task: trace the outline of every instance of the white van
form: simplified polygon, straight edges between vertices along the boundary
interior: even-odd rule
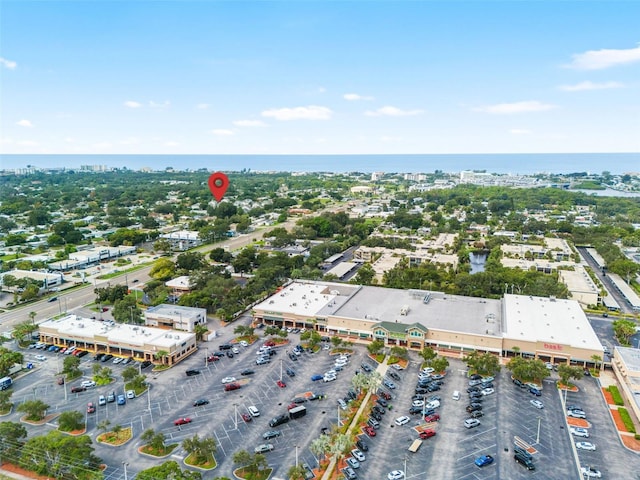
[[[249,405],[248,410],[252,417],[256,417],[260,416],[260,411],[254,406],[250,406]]]
[[[454,391],[452,396],[453,400],[457,400],[456,401],[460,400],[461,396],[460,392],[456,390],[457,391]]]

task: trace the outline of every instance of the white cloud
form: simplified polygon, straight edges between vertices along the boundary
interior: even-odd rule
[[[474,111],[483,112],[493,114],[511,114],[546,111],[556,108],[556,106],[551,104],[547,104],[537,101],[520,101],[522,102],[505,103],[490,105],[482,107],[474,108]]]
[[[211,105],[206,103],[200,103],[196,105],[196,109],[200,110],[204,110],[209,109]]]
[[[324,93],[326,92],[326,88],[324,87],[319,87],[318,89],[318,93]]]
[[[74,138],[70,137],[66,137],[65,139],[64,137],[64,142],[67,143],[75,143],[76,140]]]
[[[34,126],[31,121],[24,119],[22,119],[16,123],[16,125],[24,127],[32,128]]]
[[[311,106],[288,108],[272,109],[266,110],[261,113],[262,116],[282,121],[297,120],[301,119],[310,120],[329,120],[333,113],[331,109],[321,106],[309,105]]]
[[[600,83],[596,83],[589,81],[584,81],[574,85],[564,85],[557,87],[561,90],[570,92],[581,91],[597,90],[610,89],[621,88],[625,86],[622,83],[613,81]]]
[[[636,62],[640,62],[640,44],[637,47],[628,49],[610,49],[592,50],[577,54],[572,55],[572,62],[567,66],[570,68],[585,70],[598,70],[616,66],[628,64]]]
[[[417,109],[411,110],[403,110],[396,107],[390,106],[385,106],[373,111],[366,111],[365,114],[367,116],[391,116],[395,117],[420,115],[420,114],[424,113],[424,110]]]
[[[343,95],[343,98],[348,101],[354,101],[365,100],[367,101],[374,100],[374,97],[370,96],[364,96],[354,93],[348,93]]]
[[[0,65],[10,70],[13,70],[17,68],[17,64],[15,61],[11,61],[6,59],[2,57],[0,57]]]
[[[108,149],[112,147],[112,144],[108,142],[100,142],[92,145],[93,148],[101,150],[106,149]]]
[[[129,108],[138,108],[142,107],[142,104],[138,102],[129,100],[124,102],[124,106],[125,106]]]
[[[170,141],[163,144],[167,147],[176,147],[180,145],[178,142],[172,141]]]
[[[263,127],[268,125],[266,124],[260,120],[239,120],[231,122],[236,126],[241,127]]]
[[[25,141],[21,141],[17,142],[17,145],[22,146],[32,147],[33,146],[37,146],[39,145],[37,142],[29,140],[23,140]]]
[[[389,142],[400,142],[404,139],[402,137],[390,136],[385,136],[387,135],[380,137],[380,141],[388,143]]]
[[[212,130],[212,132],[214,135],[221,136],[230,136],[234,135],[234,132],[232,130],[226,129],[216,129]]]
[[[532,133],[530,130],[526,129],[521,129],[513,128],[515,129],[510,129],[509,132],[510,133],[514,135],[527,135]]]
[[[125,139],[120,141],[119,144],[124,145],[136,145],[140,143],[140,141],[138,138],[134,137],[129,137]]]

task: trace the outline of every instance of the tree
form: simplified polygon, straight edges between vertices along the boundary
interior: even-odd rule
[[[593,360],[595,367],[595,369],[599,369],[600,365],[603,360],[603,359],[601,356],[597,355],[593,355],[592,357],[591,355],[591,360]]]
[[[15,460],[20,454],[20,449],[24,442],[27,436],[26,428],[21,424],[13,422],[0,422],[0,465],[3,459]]]
[[[88,480],[102,479],[102,473],[99,469],[102,460],[93,454],[94,449],[91,438],[85,435],[77,436],[70,436],[57,431],[51,431],[46,435],[36,436],[29,439],[21,451],[20,466],[50,478]]]
[[[408,351],[406,348],[398,346],[392,346],[390,350],[391,355],[396,357],[399,358],[406,359],[408,355]]]
[[[371,355],[376,355],[380,354],[384,347],[384,343],[381,339],[377,339],[373,341],[368,345],[367,344],[367,349]]]
[[[62,412],[58,418],[58,422],[59,430],[66,432],[74,431],[83,429],[85,425],[85,420],[84,416],[81,412],[77,411],[66,411]]]
[[[8,412],[11,408],[13,405],[11,398],[13,391],[9,389],[10,390],[1,390],[0,393],[0,412]]]
[[[182,470],[176,461],[171,460],[165,462],[160,465],[149,468],[139,472],[136,476],[136,480],[156,480],[160,479],[183,480],[201,480],[202,476],[200,472],[198,472],[187,470]],[[221,477],[216,477],[221,480]]]
[[[337,336],[332,336],[331,338],[331,342],[334,347],[336,348],[340,347],[343,342],[341,338]]]
[[[97,363],[93,368],[93,380],[99,385],[107,385],[111,383],[112,375],[112,369],[108,367],[102,367]]]
[[[449,366],[449,362],[447,358],[442,356],[438,356],[433,360],[431,362],[431,367],[437,372],[444,372],[447,368]]]
[[[165,364],[166,357],[167,359],[169,355],[169,352],[165,350],[159,350],[154,354],[154,358],[155,358],[161,361],[162,364]]]
[[[44,419],[46,410],[51,407],[40,400],[27,400],[18,406],[17,409],[18,412],[24,412],[26,415],[26,419],[32,421],[39,421]]]
[[[69,355],[64,357],[63,364],[63,373],[67,373],[70,377],[74,378],[81,373],[79,367],[81,363],[81,359],[73,355]]]
[[[495,376],[500,370],[499,358],[495,355],[487,352],[483,353],[474,350],[474,351],[462,359],[467,363],[470,370],[484,376]]]
[[[355,283],[359,285],[371,285],[375,277],[376,273],[372,266],[368,263],[364,263],[358,270],[356,275],[354,279],[351,283]]]
[[[424,346],[420,353],[420,355],[423,359],[428,367],[429,366],[430,366],[432,360],[436,358],[437,354],[434,349],[428,346]]]
[[[295,466],[295,465],[289,468],[286,475],[289,480],[305,480],[306,478],[306,470],[303,465],[299,465]]]
[[[164,452],[166,447],[165,443],[166,439],[165,435],[161,432],[157,432],[152,429],[148,429],[141,435],[140,439],[153,449],[160,452]]]
[[[163,257],[155,261],[150,271],[149,275],[153,278],[157,280],[165,281],[170,279],[174,274],[176,268],[173,262],[167,258]]]
[[[331,435],[323,434],[318,437],[312,441],[309,447],[310,451],[317,457],[325,456],[330,451],[331,441]]]
[[[558,367],[558,374],[560,378],[561,383],[567,386],[572,385],[569,383],[571,379],[578,380],[583,377],[583,370],[579,367],[573,367],[566,363],[562,364]]]
[[[621,344],[626,346],[630,345],[630,337],[636,333],[636,324],[632,321],[623,319],[619,319],[612,322],[612,326],[616,337]]]
[[[27,322],[22,322],[16,325],[15,326],[11,334],[12,338],[16,340],[20,346],[25,346],[25,344],[31,341],[31,333],[38,331],[38,326],[33,324],[33,321],[29,321]],[[31,312],[30,316],[35,312]]]
[[[124,370],[123,368],[121,375],[124,381],[124,383],[128,383],[132,381],[138,374],[139,373],[138,368],[131,366],[127,366]]]
[[[143,317],[142,312],[138,306],[134,297],[130,296],[127,296],[122,299],[116,301],[112,310],[112,314],[116,322],[121,323],[130,323],[139,324],[143,322]]]
[[[212,437],[206,437],[200,438],[196,433],[193,437],[185,439],[182,444],[183,447],[188,454],[194,456],[194,463],[199,464],[205,463],[209,460],[213,458],[217,450],[216,440]]]
[[[268,465],[266,458],[263,454],[251,454],[245,450],[239,450],[234,453],[232,458],[234,464],[238,465],[244,468],[249,474],[254,475],[260,470],[267,467]]]
[[[206,325],[199,324],[194,327],[194,332],[196,336],[196,340],[198,341],[202,341],[204,337],[205,334],[209,331],[207,325]]]

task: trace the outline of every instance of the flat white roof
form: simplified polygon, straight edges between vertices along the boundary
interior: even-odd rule
[[[336,277],[341,278],[350,272],[359,265],[358,263],[352,262],[342,262],[337,265],[325,273],[330,274],[336,275]]]
[[[116,324],[112,326],[103,321],[86,318],[71,314],[58,319],[51,319],[41,323],[40,326],[56,330],[61,336],[93,339],[98,336],[106,336],[110,344],[125,343],[142,347],[145,344],[165,348],[181,344],[195,335],[191,333],[144,326],[124,324]]]
[[[520,295],[504,294],[505,325],[504,334],[505,338],[524,341],[537,341],[568,345],[577,348],[597,350],[602,350],[602,345],[577,301]]]
[[[582,265],[576,265],[574,270],[559,270],[558,273],[560,277],[564,282],[569,290],[572,292],[579,292],[598,293],[598,289],[589,275]]]

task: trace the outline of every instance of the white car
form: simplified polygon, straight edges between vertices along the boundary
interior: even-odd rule
[[[134,399],[136,395],[134,390],[128,390],[126,393],[126,397],[129,399]]]
[[[594,451],[597,449],[596,448],[595,444],[588,442],[576,442],[576,444],[575,444],[577,449]]]
[[[581,469],[581,473],[583,477],[596,478],[602,478],[601,472],[591,467],[582,467]]]
[[[232,376],[227,376],[229,377],[224,377],[221,382],[223,384],[231,383],[236,381],[236,378]]]
[[[405,475],[403,471],[397,470],[393,470],[395,471],[390,472],[387,477],[388,480],[403,480],[405,479]]]
[[[357,460],[360,462],[364,462],[366,459],[366,457],[362,451],[358,449],[355,449],[351,451],[352,456]]]
[[[330,350],[331,348],[332,347],[328,344],[327,344],[323,346],[323,350]]]
[[[262,444],[254,448],[254,453],[264,453],[272,451],[275,447],[271,444]]]
[[[427,367],[422,369],[422,373],[429,374],[434,372],[435,370],[436,369],[429,367]]]
[[[532,399],[534,400],[530,400],[530,404],[539,409],[540,409],[544,408],[544,404],[539,400]]]
[[[580,410],[568,410],[567,412],[567,416],[575,418],[584,419],[586,419],[586,414],[584,411]]]
[[[438,400],[432,400],[425,404],[426,409],[434,409],[440,407],[440,401]]]
[[[236,347],[232,347],[232,352],[235,354],[239,354],[240,352],[240,350]]]
[[[325,376],[324,375],[323,380],[325,383],[328,382],[335,381],[337,377],[334,375],[332,376]]]
[[[121,363],[124,359],[125,358],[119,357],[115,357],[112,362],[113,364],[117,364]]]
[[[579,427],[570,427],[570,433],[576,436],[580,437],[589,438],[589,433],[587,429]]]
[[[248,342],[247,342],[243,340],[238,343],[243,347],[248,347]]]
[[[86,380],[81,382],[81,386],[87,388],[95,387],[96,386],[96,382],[92,380]]]
[[[401,426],[407,424],[410,420],[411,419],[407,416],[402,416],[395,419],[395,421],[396,425]]]
[[[36,354],[35,359],[39,361],[44,361],[48,359],[43,355],[39,354],[41,355],[37,355]]]
[[[496,391],[495,390],[494,388],[486,388],[482,390],[481,391],[482,395],[484,396],[492,394]]]
[[[423,407],[424,405],[424,401],[422,400],[414,400],[412,403],[412,407]]]
[[[396,370],[404,370],[404,368],[398,364],[396,363],[397,364],[393,364],[392,363],[391,368],[394,368]]]

